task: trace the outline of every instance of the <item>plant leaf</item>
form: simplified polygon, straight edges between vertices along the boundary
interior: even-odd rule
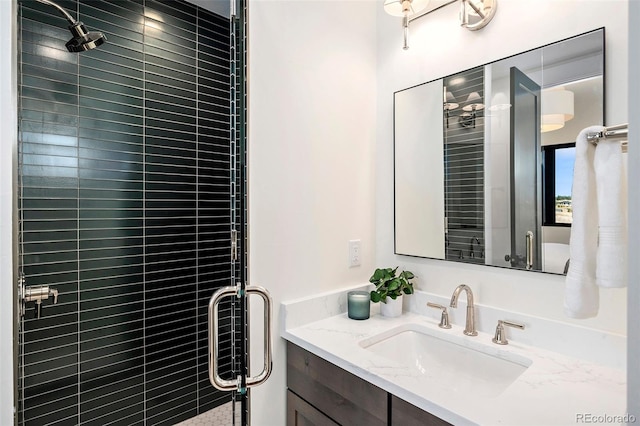
[[[371,291],[370,296],[370,300],[375,303],[376,303],[380,302],[381,298],[379,293],[375,291]]]
[[[408,280],[415,278],[415,276],[412,272],[408,271],[403,271],[400,276]]]
[[[399,279],[395,278],[389,283],[388,288],[388,290],[391,292],[398,289],[400,287],[401,283],[401,282]]]

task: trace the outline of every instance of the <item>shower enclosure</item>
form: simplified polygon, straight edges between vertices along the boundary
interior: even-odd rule
[[[59,0],[54,4],[69,12],[69,17],[55,11],[50,1],[19,0],[19,162],[19,270],[23,311],[19,320],[17,424],[22,425],[171,425],[230,401],[239,402],[241,423],[247,423],[247,393],[242,386],[230,393],[218,391],[209,383],[208,300],[217,289],[238,283],[243,288],[246,276],[245,129],[245,4],[240,0],[226,17],[179,0]],[[224,299],[219,308],[218,368],[223,379],[234,379],[246,371],[246,302],[243,296]],[[64,47],[73,15],[90,29],[103,32],[107,41],[91,36],[97,48],[72,54]]]

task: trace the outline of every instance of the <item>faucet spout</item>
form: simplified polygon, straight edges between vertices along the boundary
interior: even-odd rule
[[[471,258],[475,258],[475,256],[474,243],[475,243],[479,246],[480,246],[480,242],[477,236],[472,236],[470,240],[469,252]]]
[[[477,332],[475,328],[475,311],[473,294],[471,288],[464,284],[460,284],[454,291],[452,295],[450,303],[450,307],[456,308],[459,296],[462,291],[466,291],[467,301],[467,307],[465,328],[463,332],[465,335],[472,336],[477,336]]]

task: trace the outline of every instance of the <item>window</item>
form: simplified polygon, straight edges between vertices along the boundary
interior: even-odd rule
[[[575,143],[570,143],[566,144],[543,146],[543,201],[544,218],[543,225],[548,226],[570,226],[572,222],[572,206],[571,193],[573,177],[573,168],[575,160]]]

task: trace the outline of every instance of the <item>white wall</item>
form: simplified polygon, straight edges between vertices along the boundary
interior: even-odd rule
[[[637,187],[640,178],[640,83],[637,78],[640,73],[640,1],[635,0],[629,2],[629,124],[629,165],[628,169],[630,186],[629,187],[629,212],[640,212],[640,192]],[[640,363],[640,321],[638,321],[638,313],[640,309],[640,262],[630,262],[629,279],[630,285],[628,307],[628,389],[627,394],[628,412],[640,418]],[[640,220],[637,214],[629,214],[629,259],[637,259],[640,252]]]
[[[379,2],[296,1],[250,1],[249,6],[249,125],[250,283],[267,287],[273,296],[275,311],[274,368],[272,377],[263,385],[252,390],[252,425],[285,425],[285,344],[277,335],[280,302],[357,283],[366,283],[374,267],[374,166],[376,85],[375,20]],[[362,239],[362,267],[348,268],[348,243],[350,239]],[[252,335],[257,335],[256,346],[261,345],[260,305],[253,310]],[[252,365],[260,364],[260,360],[253,360]]]
[[[3,52],[4,60],[0,62],[0,88],[3,95],[0,99],[0,114],[3,118],[2,136],[0,138],[0,305],[0,352],[0,420],[0,424],[9,425],[13,423],[13,409],[14,397],[13,378],[14,358],[13,353],[14,297],[13,262],[12,258],[13,244],[12,240],[13,190],[14,181],[13,174],[13,161],[18,158],[15,150],[17,135],[16,69],[15,62],[16,19],[13,1],[4,0],[0,2],[0,22],[4,23],[0,28],[0,52]]]
[[[399,256],[393,255],[393,171],[391,162],[393,135],[393,92],[420,83],[604,26],[606,30],[606,89],[607,123],[627,123],[627,45],[628,20],[627,1],[543,0],[500,0],[497,12],[492,22],[482,30],[473,32],[461,28],[457,22],[458,7],[454,5],[445,7],[411,23],[410,50],[402,51],[402,34],[399,20],[385,14],[382,8],[378,8],[378,81],[376,179],[376,253],[377,266],[403,265],[418,275],[420,289],[448,297],[457,285],[464,282],[472,287],[480,303],[561,321],[574,322],[584,326],[626,334],[626,289],[602,291],[600,314],[596,318],[580,321],[567,319],[563,312],[563,277],[549,275]]]
[[[394,101],[397,109],[395,114],[396,146],[394,154],[396,191],[395,192],[395,229],[396,235],[395,244],[396,252],[445,259],[444,176],[444,150],[443,113],[442,104],[424,101],[441,98],[443,91],[442,82],[432,82],[396,94]],[[435,167],[414,167],[415,164],[425,164],[428,160]]]

